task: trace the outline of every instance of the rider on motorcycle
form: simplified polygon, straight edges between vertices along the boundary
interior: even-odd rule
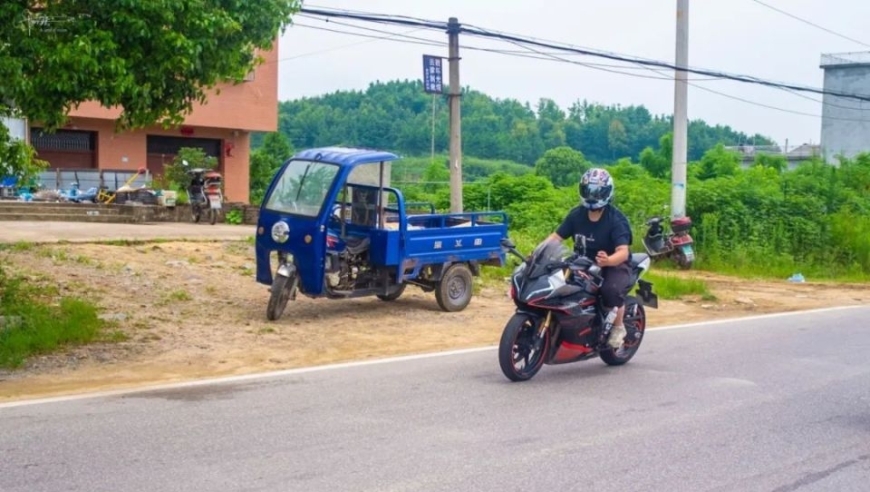
[[[632,234],[629,222],[624,214],[611,203],[615,187],[612,177],[605,169],[593,168],[583,174],[579,183],[581,204],[570,211],[556,231],[549,236],[547,240],[562,241],[582,234],[586,239],[586,256],[595,261],[602,269],[603,284],[599,291],[605,307],[610,312],[617,308],[614,319],[612,314],[608,316],[608,321],[614,322],[608,341],[609,345],[615,349],[620,347],[627,333],[623,323],[625,294],[630,281],[630,252],[629,248],[632,243]]]

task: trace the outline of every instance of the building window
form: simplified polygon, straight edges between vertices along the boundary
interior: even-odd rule
[[[40,128],[31,128],[31,143],[36,150],[51,151],[69,151],[92,152],[96,149],[96,132],[71,130],[58,130],[54,133],[46,133]]]

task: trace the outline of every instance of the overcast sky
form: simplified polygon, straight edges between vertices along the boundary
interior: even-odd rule
[[[314,0],[305,6],[404,15],[442,21],[455,16],[463,24],[674,63],[676,0],[374,0]],[[822,88],[824,75],[819,66],[821,53],[870,51],[867,47],[803,23],[750,0],[692,0],[690,8],[689,65]],[[281,38],[279,98],[283,100],[347,89],[364,89],[371,81],[421,78],[421,54],[447,55],[446,47],[414,45],[392,40],[375,40],[307,27],[313,26],[377,36],[384,35],[300,16]],[[673,82],[610,73],[572,64],[463,50],[460,71],[462,84],[499,98],[513,98],[534,103],[541,97],[552,98],[564,108],[579,98],[606,104],[642,104],[658,115],[673,112]],[[737,101],[689,86],[689,119],[701,118],[712,124],[727,124],[742,132],[767,134],[783,145],[788,138],[790,147],[805,142],[819,143],[820,118],[798,115]],[[870,45],[870,0],[764,0],[765,3],[844,35]],[[821,113],[820,95],[804,94],[814,101],[775,89],[729,81],[700,80],[698,85],[762,104],[817,115]],[[446,34],[408,27],[341,21],[446,42]],[[523,48],[462,34],[460,45],[516,50]],[[635,67],[620,70],[647,76],[673,76],[673,72],[655,73]],[[614,62],[598,58],[572,57],[582,62],[610,64]]]

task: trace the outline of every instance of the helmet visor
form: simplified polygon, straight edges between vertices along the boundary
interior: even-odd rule
[[[591,203],[598,202],[606,199],[609,193],[611,186],[604,186],[597,184],[592,184],[590,183],[581,185],[581,195],[584,201]]]

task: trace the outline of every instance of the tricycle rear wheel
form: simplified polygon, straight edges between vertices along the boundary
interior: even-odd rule
[[[444,273],[435,291],[436,299],[442,310],[449,312],[457,312],[465,309],[470,302],[473,292],[473,275],[468,265],[461,263],[457,263],[450,266]]]

